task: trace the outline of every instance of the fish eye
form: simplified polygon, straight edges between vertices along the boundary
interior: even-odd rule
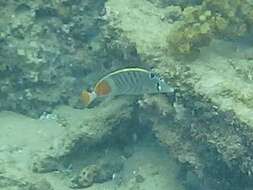
[[[91,93],[94,89],[92,88],[94,87],[89,86],[87,89],[87,91]]]
[[[151,72],[150,75],[150,79],[154,79],[155,75],[155,74]]]

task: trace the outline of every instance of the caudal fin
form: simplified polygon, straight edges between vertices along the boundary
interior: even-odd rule
[[[96,97],[96,96],[95,92],[88,92],[87,90],[83,90],[85,91],[82,91],[81,95],[81,99],[85,106],[88,106]]]

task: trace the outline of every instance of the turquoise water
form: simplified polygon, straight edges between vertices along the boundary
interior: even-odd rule
[[[253,190],[252,176],[253,166],[252,138],[253,130],[253,48],[252,44],[253,4],[252,0],[136,0],[109,0],[105,1],[83,0],[0,0],[0,182],[0,190],[66,190],[77,189],[100,190]],[[147,80],[142,86],[137,82],[144,81],[140,76],[126,74],[116,77],[114,86],[98,88],[98,81],[109,74],[125,68],[141,68],[148,72],[151,80],[155,77],[158,82],[151,93],[129,94],[127,88],[132,85],[136,91],[143,86],[148,86]],[[88,107],[83,103],[84,97],[82,91],[96,92],[96,100]],[[99,97],[99,93],[110,92],[119,86],[126,91],[116,96]],[[162,80],[175,90],[161,94],[160,86]]]

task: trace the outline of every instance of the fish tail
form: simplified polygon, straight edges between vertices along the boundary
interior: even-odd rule
[[[96,93],[94,92],[88,92],[87,90],[83,90],[81,94],[81,99],[85,106],[88,106],[96,97]]]

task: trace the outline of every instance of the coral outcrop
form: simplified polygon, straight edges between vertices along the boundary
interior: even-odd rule
[[[88,66],[93,60],[90,49],[91,44],[87,43],[90,34],[97,30],[96,21],[95,19],[103,6],[103,2],[99,4],[92,3],[92,5],[88,5],[88,1],[83,1],[82,5],[72,4],[68,1],[49,1],[45,3],[42,1],[9,1],[2,4],[0,24],[1,23],[2,28],[0,32],[1,40],[0,58],[1,86],[1,100],[0,105],[1,109],[6,109],[13,110],[37,117],[44,112],[50,112],[54,106],[62,102],[72,102],[73,106],[78,100],[78,94],[74,101],[73,97],[79,92],[73,88],[78,81],[77,72],[83,77],[89,70]],[[88,12],[89,6],[102,7],[93,10]],[[81,44],[80,45],[80,39],[87,42]],[[65,89],[71,89],[68,94]]]
[[[239,1],[203,1],[194,5],[183,7],[181,14],[175,22],[168,21],[166,15],[172,10],[167,7],[162,7],[143,0],[134,3],[130,0],[124,1],[109,0],[105,5],[110,11],[108,15],[111,26],[123,33],[130,41],[135,43],[137,51],[145,64],[152,65],[156,71],[165,77],[176,89],[176,100],[172,109],[168,97],[156,98],[145,97],[139,102],[142,109],[139,120],[146,125],[150,125],[156,136],[168,149],[183,166],[184,170],[194,171],[196,175],[207,183],[214,189],[235,189],[248,188],[252,186],[252,143],[252,96],[250,92],[251,86],[251,71],[247,72],[243,69],[252,61],[244,56],[245,49],[240,49],[240,43],[228,42],[221,39],[244,37],[250,32],[250,14],[244,15],[243,11],[247,10],[244,6],[252,7],[249,2]],[[178,53],[178,47],[188,47],[183,54],[192,57],[192,53],[197,52],[198,56],[193,60],[175,61],[169,55],[165,53],[168,47],[167,43],[170,37],[172,41],[182,38],[182,45],[174,43],[174,48]],[[185,35],[181,35],[177,28],[182,24],[182,32],[186,29]],[[130,25],[130,23],[138,20],[138,25]],[[128,12],[126,7],[131,7],[131,13]],[[184,25],[186,20],[190,20],[188,24]],[[180,38],[172,38],[178,34]],[[190,34],[191,38],[184,37]],[[251,53],[252,48],[248,47]],[[125,5],[123,9],[121,4]],[[232,4],[236,5],[230,8]],[[231,11],[231,15],[227,11]]]
[[[31,139],[22,139],[35,146],[32,150],[19,146],[15,147],[10,140],[8,151],[25,156],[32,152],[34,156],[31,162],[31,170],[38,175],[49,172],[56,172],[72,178],[70,187],[87,187],[111,179],[121,168],[123,164],[100,163],[98,157],[92,157],[92,153],[102,151],[106,153],[111,144],[123,147],[120,156],[124,159],[131,157],[131,151],[122,145],[130,141],[137,142],[140,128],[151,129],[154,135],[171,154],[181,166],[181,178],[184,182],[189,181],[192,175],[199,179],[203,186],[207,185],[213,189],[232,190],[252,188],[253,156],[253,118],[252,71],[251,64],[252,60],[251,51],[245,53],[236,42],[225,42],[224,38],[235,39],[248,36],[252,25],[252,3],[246,0],[218,1],[205,0],[201,1],[134,0],[108,0],[104,6],[105,2],[85,1],[70,1],[52,1],[45,3],[41,1],[31,2],[14,1],[2,2],[0,38],[0,109],[10,109],[36,117],[40,116],[40,121],[51,119],[58,134],[43,135],[47,126],[38,131],[33,131],[41,140],[43,149]],[[141,61],[147,67],[152,67],[175,87],[175,96],[168,95],[144,96],[137,103],[133,103],[136,97],[120,97],[108,102],[103,102],[90,109],[79,110],[68,107],[59,107],[50,115],[51,109],[60,103],[82,108],[78,101],[81,88],[86,85],[95,78],[89,71],[98,71],[101,67],[109,69],[140,64]],[[27,188],[34,184],[29,182],[22,184],[19,179],[7,176],[8,172],[0,171],[0,186]],[[137,188],[146,178],[137,172],[137,175],[133,176],[134,184],[133,188]],[[173,55],[192,58],[192,62],[171,59],[168,49]],[[48,189],[52,188],[49,182],[43,180],[41,184]]]
[[[133,131],[132,127],[127,125],[133,121],[132,117],[133,111],[133,101],[131,99],[116,99],[93,108],[81,110],[72,108],[68,106],[60,106],[51,114],[46,115],[40,119],[33,119],[23,115],[10,112],[0,112],[0,120],[2,124],[0,138],[0,189],[13,190],[11,189],[30,190],[49,190],[66,188],[66,189],[86,187],[95,183],[103,183],[112,180],[122,169],[125,155],[129,158],[131,153],[123,148],[126,144],[126,142],[131,143],[132,135],[128,131]],[[59,185],[59,181],[64,181],[64,184]]]
[[[12,0],[7,2],[1,2],[0,35],[0,98],[0,109],[4,110],[8,109],[34,117],[40,117],[43,112],[50,113],[55,106],[61,104],[65,104],[80,108],[83,105],[79,102],[80,92],[86,87],[98,80],[99,73],[116,65],[124,64],[126,59],[134,62],[135,55],[129,43],[129,49],[124,42],[124,48],[128,49],[129,53],[120,49],[120,43],[112,42],[107,37],[111,30],[107,30],[103,20],[101,18],[104,14],[104,1],[95,2],[90,0],[80,1],[16,1]]]
[[[93,149],[96,145],[100,144],[109,137],[113,130],[118,127],[120,129],[119,125],[123,125],[129,121],[127,120],[131,120],[131,116],[133,108],[131,106],[131,101],[129,102],[125,100],[115,100],[106,105],[104,104],[95,108],[81,111],[82,110],[75,110],[68,108],[62,108],[54,112],[61,119],[59,124],[62,125],[62,118],[65,118],[65,127],[67,131],[68,129],[68,134],[60,139],[57,143],[50,148],[43,151],[35,156],[32,163],[32,171],[41,173],[60,170],[64,164],[64,159],[68,164],[67,160],[71,160],[71,156],[79,151],[80,147],[88,151]],[[106,111],[110,109],[110,112]]]
[[[192,6],[188,6],[183,2],[179,3],[182,9],[182,20],[175,22],[175,28],[171,32],[168,37],[169,49],[172,50],[172,54],[175,58],[179,58],[183,56],[195,58],[199,51],[201,47],[209,45],[212,39],[219,38],[236,39],[240,37],[248,36],[252,29],[252,25],[253,17],[252,13],[253,7],[249,2],[242,0],[238,0],[228,1],[230,0],[221,1],[203,0],[200,5]]]

